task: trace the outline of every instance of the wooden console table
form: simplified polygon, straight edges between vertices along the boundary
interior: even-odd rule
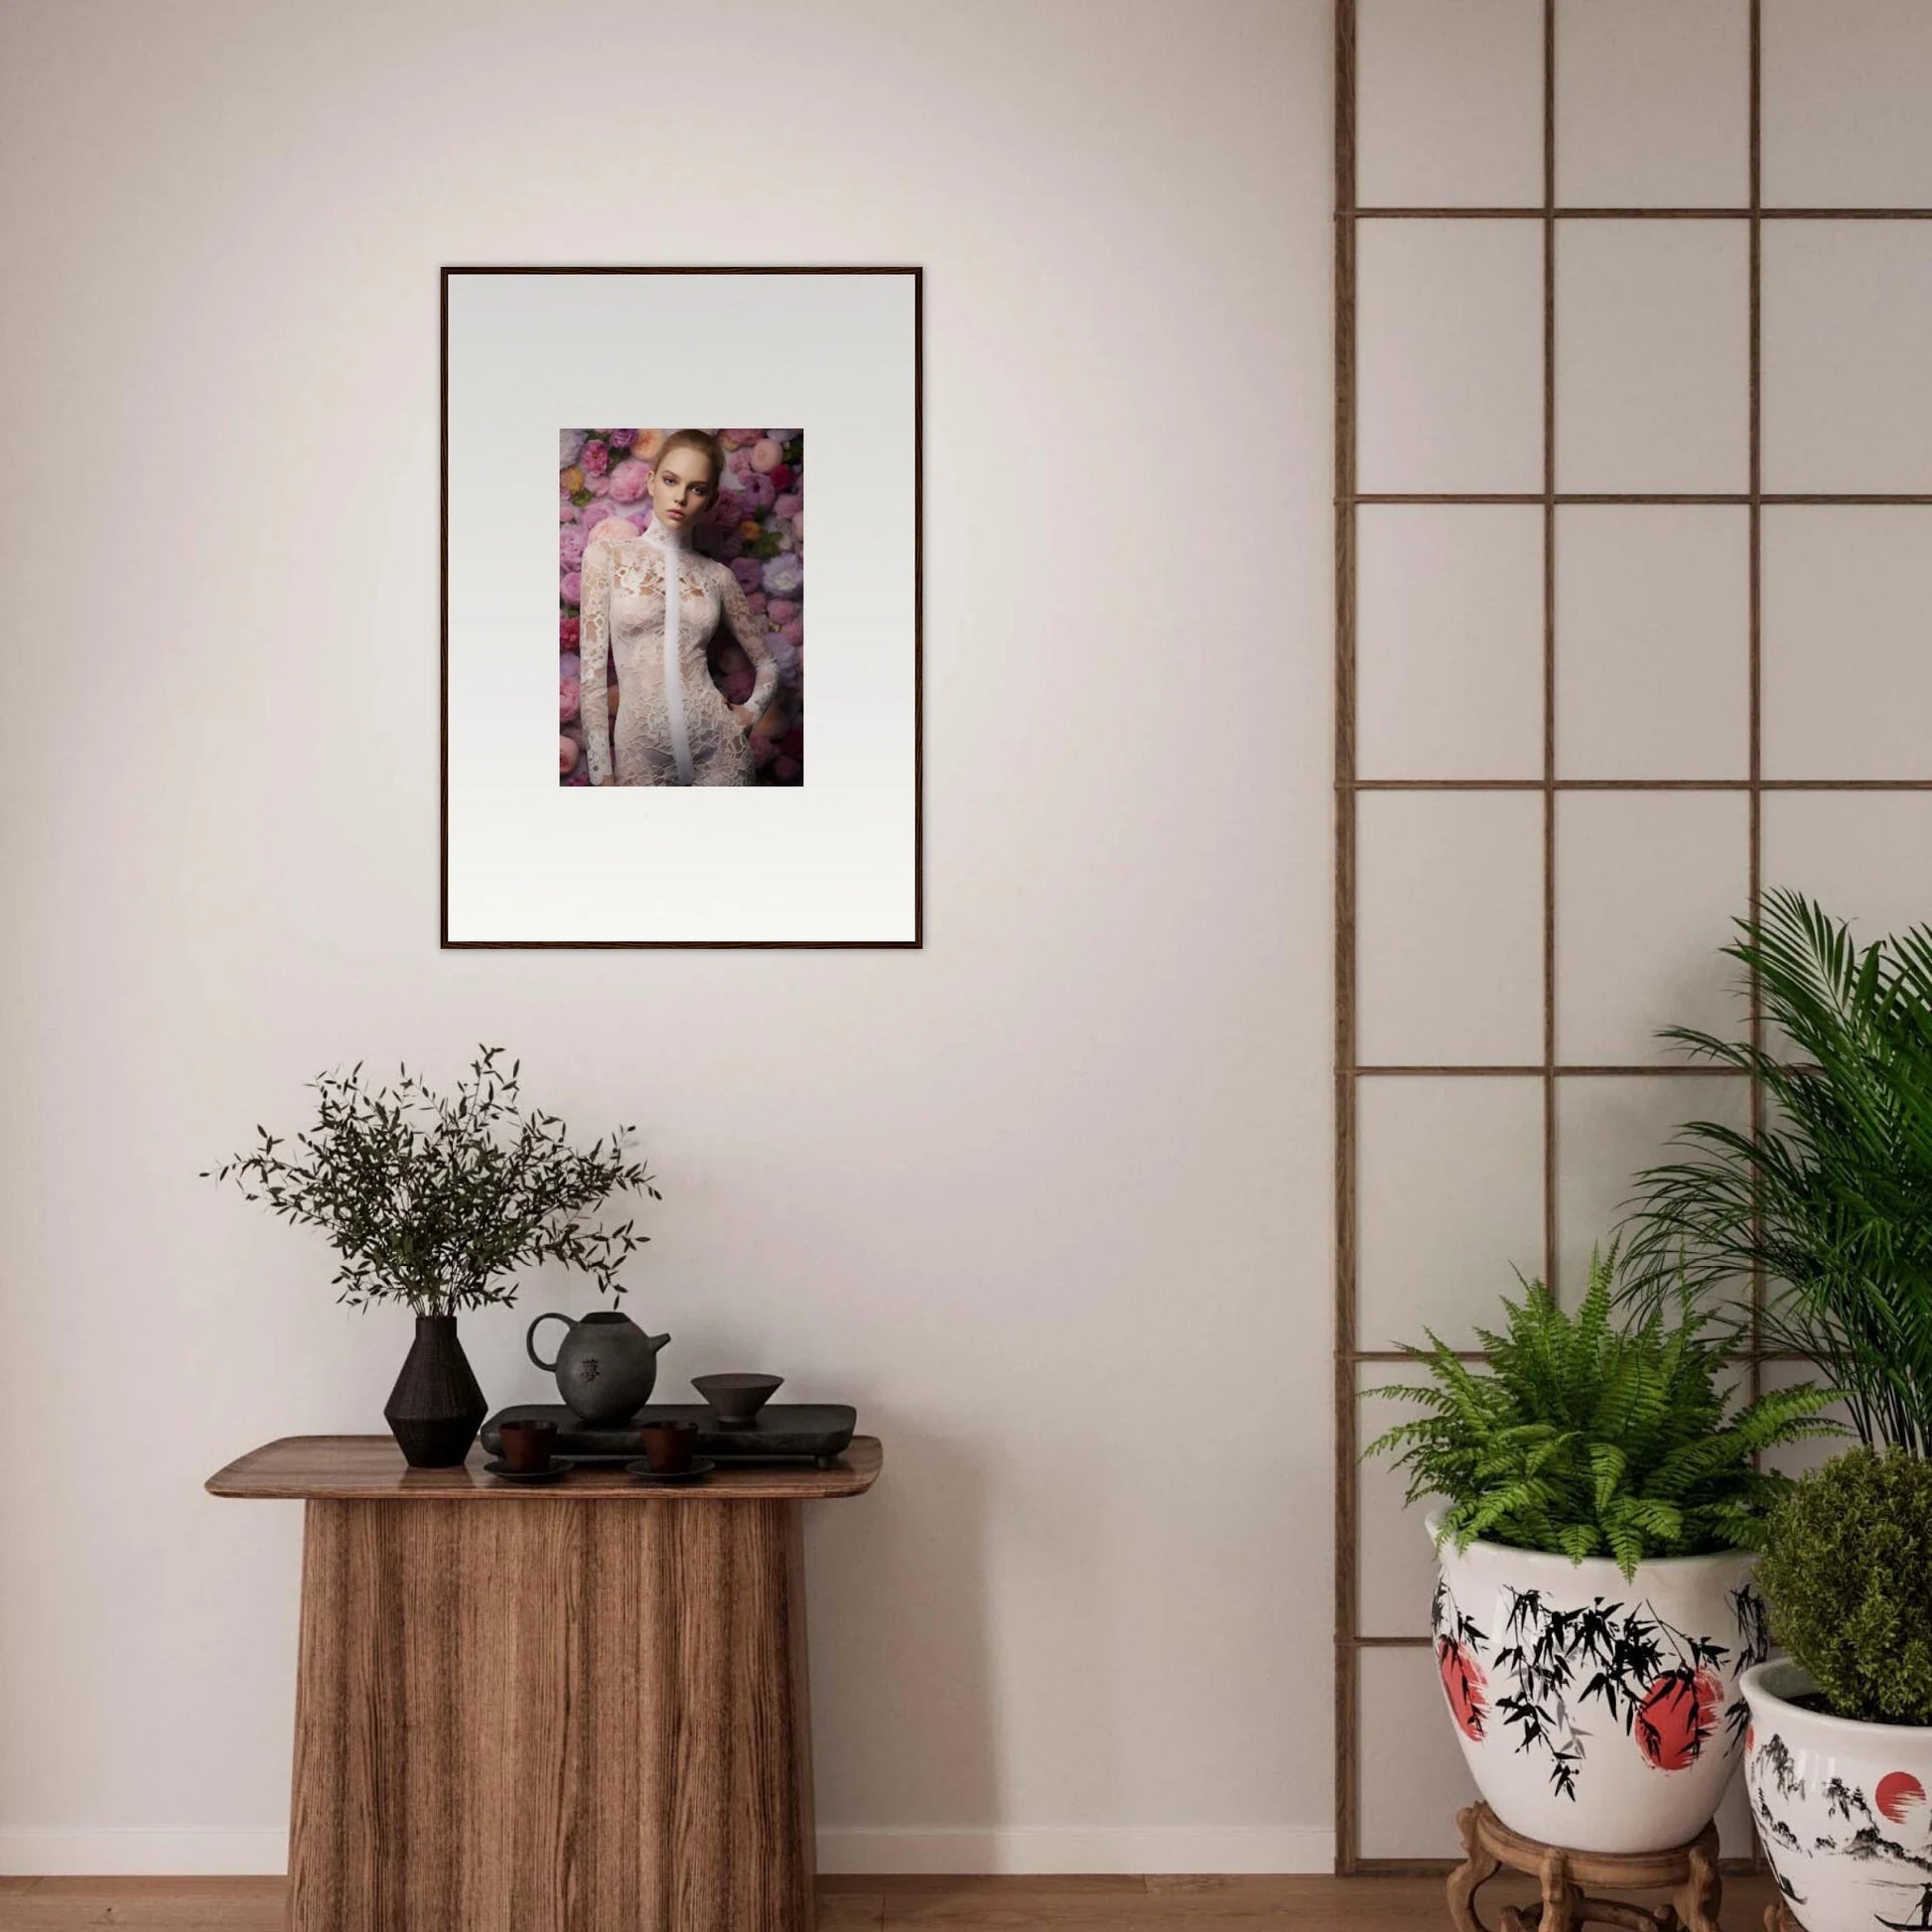
[[[833,1467],[729,1467],[688,1488],[642,1488],[615,1469],[576,1469],[549,1486],[505,1485],[483,1473],[481,1449],[455,1469],[410,1470],[389,1436],[285,1438],[234,1461],[206,1484],[216,1496],[301,1499],[306,1507],[287,1921],[293,1932],[812,1932],[814,1857],[800,1503],[866,1492],[883,1464],[879,1440],[859,1436]]]

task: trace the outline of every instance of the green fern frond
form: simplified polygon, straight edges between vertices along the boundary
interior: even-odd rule
[[[1781,1480],[1756,1470],[1752,1458],[1770,1449],[1837,1429],[1821,1415],[1838,1393],[1804,1384],[1729,1410],[1723,1392],[1739,1333],[1683,1293],[1672,1322],[1655,1304],[1618,1314],[1615,1241],[1592,1257],[1587,1291],[1573,1315],[1540,1281],[1523,1280],[1520,1298],[1505,1297],[1501,1331],[1481,1331],[1485,1360],[1465,1363],[1431,1332],[1428,1348],[1404,1351],[1433,1378],[1426,1384],[1369,1390],[1424,1410],[1378,1436],[1362,1454],[1389,1457],[1408,1475],[1408,1499],[1445,1498],[1439,1536],[1463,1548],[1478,1538],[1582,1559],[1608,1553],[1628,1577],[1644,1558],[1758,1546],[1763,1513],[1780,1493]]]

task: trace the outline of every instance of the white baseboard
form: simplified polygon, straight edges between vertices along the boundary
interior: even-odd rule
[[[92,1876],[230,1875],[279,1875],[286,1871],[287,1835],[285,1830],[237,1831],[115,1829],[87,1830],[0,1829],[0,1876],[76,1875]]]
[[[1309,1828],[1125,1827],[1068,1828],[992,1827],[975,1829],[825,1829],[818,1834],[818,1867],[827,1874],[1244,1873],[1312,1873],[1332,1870],[1332,1833]],[[0,1876],[67,1875],[218,1875],[279,1874],[287,1868],[285,1831],[52,1830],[0,1830]]]
[[[833,1874],[1327,1873],[1333,1869],[1333,1833],[1311,1828],[1225,1828],[1201,1827],[1030,1827],[924,1830],[834,1828],[818,1832],[818,1869]]]

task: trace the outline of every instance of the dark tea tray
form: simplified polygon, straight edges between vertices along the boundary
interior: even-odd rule
[[[492,1456],[500,1453],[500,1426],[509,1420],[544,1419],[557,1424],[554,1453],[580,1461],[629,1461],[644,1452],[638,1431],[650,1422],[682,1420],[699,1424],[696,1454],[731,1463],[811,1461],[826,1467],[848,1447],[856,1428],[856,1410],[851,1405],[769,1404],[749,1425],[725,1427],[707,1404],[646,1404],[631,1420],[620,1426],[592,1426],[561,1404],[513,1404],[492,1415],[482,1428],[482,1444]]]

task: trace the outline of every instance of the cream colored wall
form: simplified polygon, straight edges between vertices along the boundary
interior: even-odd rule
[[[667,1386],[724,1363],[782,1369],[799,1397],[851,1398],[889,1447],[877,1493],[809,1528],[817,1783],[827,1864],[864,1868],[1276,1868],[1326,1862],[1329,1798],[1329,21],[1322,0],[850,0],[613,4],[18,0],[0,13],[0,314],[5,343],[6,883],[1,1434],[23,1465],[0,1489],[0,1870],[268,1869],[280,1863],[293,1687],[298,1511],[206,1498],[210,1470],[273,1435],[376,1428],[407,1323],[334,1306],[325,1248],[195,1176],[264,1122],[293,1124],[308,1076],[357,1055],[453,1077],[479,1037],[520,1052],[532,1093],[586,1131],[635,1118],[664,1181],[632,1304],[673,1335]],[[918,952],[441,953],[437,947],[437,265],[600,261],[925,264],[925,950]],[[465,1331],[493,1401],[538,1395],[520,1326],[586,1295],[547,1278]]]

